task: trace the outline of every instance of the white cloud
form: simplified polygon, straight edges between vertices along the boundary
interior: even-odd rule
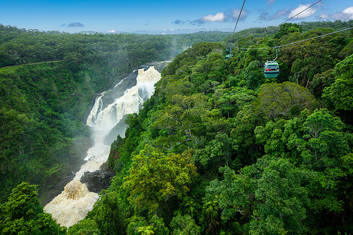
[[[297,8],[291,11],[288,17],[289,18],[294,17],[294,19],[301,19],[309,17],[315,14],[317,10],[313,8],[310,8],[306,10],[305,9],[309,7],[311,4],[304,5],[300,4]],[[299,14],[301,12],[303,13]],[[303,12],[301,11],[305,11]],[[297,15],[298,14],[300,15]],[[298,16],[295,16],[296,15]]]
[[[349,7],[343,10],[342,12],[346,17],[346,19],[348,19],[352,20],[353,18],[353,6]]]
[[[110,30],[109,29],[108,33],[114,33],[118,32],[114,29]]]
[[[172,22],[174,24],[180,25],[189,24],[196,26],[195,25],[199,26],[203,24],[208,23],[221,22],[219,23],[226,22],[231,22],[235,21],[238,17],[240,10],[238,9],[234,9],[236,10],[231,10],[227,11],[219,12],[215,14],[211,14],[207,15],[195,20],[189,21],[191,20],[181,20],[177,19]],[[243,9],[240,19],[241,20],[245,20],[248,15],[249,14],[247,10]]]
[[[351,6],[347,8],[340,12],[335,13],[327,17],[330,19],[337,20],[343,20],[341,21],[349,20],[353,20],[353,6]]]
[[[318,19],[323,20],[340,20],[342,21],[353,20],[353,6],[351,6],[339,12],[334,13],[330,14],[326,13],[323,13],[317,17]]]
[[[232,11],[232,17],[233,19],[237,19],[239,15],[240,11],[240,9],[236,9]],[[240,19],[245,19],[247,17],[248,13],[244,8],[241,14]]]
[[[352,6],[350,7],[349,7],[343,10],[343,13],[349,15],[353,15],[353,6]]]
[[[226,18],[224,13],[223,12],[219,12],[219,13],[212,15],[213,14],[205,16],[201,18],[202,21],[209,22],[224,22],[225,18]]]

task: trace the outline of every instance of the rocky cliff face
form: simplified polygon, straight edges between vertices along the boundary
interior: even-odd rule
[[[113,171],[108,167],[106,163],[101,166],[99,170],[94,172],[85,172],[80,181],[86,185],[89,191],[97,193],[99,193],[101,190],[106,189],[110,186],[110,182],[113,176],[115,175]]]

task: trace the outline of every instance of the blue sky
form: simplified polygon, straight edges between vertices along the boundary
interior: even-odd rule
[[[235,19],[243,0],[177,0],[173,1],[159,0],[128,0],[124,1],[114,0],[0,0],[0,24],[29,29],[38,29],[42,31],[52,30],[70,32],[90,31],[105,32],[175,33],[203,31],[232,31]],[[273,25],[277,25],[289,17],[317,0],[247,0],[244,13],[238,27],[239,30],[254,27],[263,27]],[[353,0],[324,0],[311,10],[304,13],[294,21],[333,20],[339,19],[344,20],[353,19]]]

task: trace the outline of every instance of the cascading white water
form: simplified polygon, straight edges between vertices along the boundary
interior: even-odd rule
[[[161,74],[156,70],[154,66],[150,66],[147,70],[139,69],[136,81],[136,85],[126,90],[123,95],[113,100],[113,102],[104,106],[104,101],[105,92],[96,98],[95,103],[87,119],[87,125],[91,127],[92,132],[93,146],[87,152],[86,161],[75,175],[74,179],[66,185],[63,192],[56,197],[44,207],[45,212],[50,213],[55,220],[62,226],[70,227],[84,218],[89,211],[93,209],[93,205],[99,198],[98,194],[89,191],[86,185],[79,182],[85,172],[93,172],[99,169],[102,164],[107,161],[109,155],[111,142],[107,143],[106,138],[111,132],[127,114],[137,113],[146,99],[150,98],[154,92],[154,84],[161,79]],[[118,134],[124,137],[126,127],[118,129]],[[119,87],[124,80],[123,80],[113,87]]]

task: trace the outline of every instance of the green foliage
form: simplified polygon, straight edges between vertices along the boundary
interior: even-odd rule
[[[139,234],[144,235],[148,235],[152,234],[157,235],[167,235],[169,234],[169,230],[165,225],[162,218],[161,218],[156,215],[154,215],[150,220],[148,224],[143,217],[132,217],[128,226],[127,230],[127,234],[134,234],[138,235]]]
[[[324,89],[323,97],[328,100],[329,103],[337,110],[343,110],[348,111],[353,109],[353,96],[352,98],[353,90],[353,55],[351,55],[336,65],[335,70],[336,79],[333,84],[328,87]]]
[[[263,85],[259,91],[256,106],[256,110],[268,120],[273,120],[280,117],[288,118],[299,114],[302,109],[307,108],[313,108],[315,104],[315,99],[308,90],[296,84],[289,82],[285,82],[280,84],[272,83]]]
[[[317,110],[311,114],[304,111],[299,118],[294,118],[290,120],[279,120],[276,122],[268,122],[265,127],[260,126],[255,129],[256,138],[260,143],[264,143],[264,149],[267,155],[289,159],[293,164],[310,172],[310,178],[307,179],[308,184],[306,187],[310,193],[311,203],[308,209],[311,213],[315,213],[317,217],[308,217],[308,224],[318,224],[318,221],[325,221],[325,214],[340,213],[343,207],[340,195],[344,195],[348,189],[344,186],[344,179],[351,179],[351,174],[345,165],[345,157],[351,152],[352,146],[350,142],[351,134],[344,131],[344,125],[340,119],[329,114],[327,110]],[[332,223],[332,221],[328,221],[325,223]],[[316,228],[319,230],[323,228]]]
[[[74,142],[87,138],[88,132],[81,119],[90,104],[88,100],[92,94],[92,89],[86,85],[80,84],[80,80],[72,81],[70,77],[78,75],[67,69],[61,64],[57,63],[50,65],[38,65],[17,67],[14,71],[4,72],[0,69],[1,101],[0,119],[2,123],[0,136],[1,142],[1,151],[0,158],[3,166],[0,172],[2,177],[0,183],[2,187],[1,196],[5,196],[7,191],[14,185],[24,180],[43,184],[48,177],[53,179],[68,171],[67,159],[73,161],[69,164],[74,164],[77,154],[73,150]],[[55,74],[57,80],[51,78]],[[82,94],[79,98],[76,94]]]
[[[98,202],[96,202],[94,211],[95,213],[93,215],[89,214],[88,217],[94,221],[94,226],[91,227],[96,229],[102,234],[111,234],[117,231],[123,231],[123,227],[124,223],[118,202],[118,196],[116,192],[108,192],[101,195],[101,197]]]
[[[335,77],[333,69],[331,69],[319,74],[315,74],[312,81],[310,88],[309,88],[312,93],[316,98],[321,97],[323,92],[324,88],[329,86],[335,81]]]
[[[343,59],[344,58],[352,54],[353,54],[353,40],[352,40],[340,51],[340,55]]]
[[[191,182],[192,177],[195,176],[196,172],[195,166],[192,164],[190,156],[186,154],[182,155],[176,154],[171,154],[165,155],[154,148],[146,145],[144,149],[137,155],[133,157],[132,163],[129,176],[127,176],[123,185],[124,189],[130,193],[129,200],[137,209],[148,209],[150,213],[157,210],[160,203],[165,201],[174,196],[180,198],[189,190],[188,186]]]
[[[98,227],[95,221],[91,219],[86,219],[79,222],[79,223],[73,226],[68,229],[67,234],[72,235],[81,235],[85,234],[94,235],[98,235],[102,234],[98,228]]]
[[[280,25],[279,30],[275,35],[275,38],[280,38],[290,33],[298,32],[302,32],[302,27],[300,25],[291,23],[285,23]]]
[[[308,195],[306,189],[300,185],[306,174],[298,170],[285,159],[270,159],[264,158],[258,160],[256,164],[243,168],[239,175],[226,166],[222,171],[224,172],[224,181],[214,180],[207,189],[206,199],[210,200],[217,198],[218,205],[222,212],[222,220],[227,221],[231,219],[235,219],[240,216],[247,216],[250,220],[249,233],[254,234],[282,234],[291,233],[302,234],[305,229],[303,226],[303,222],[306,216],[306,211],[304,207],[308,200]]]
[[[155,215],[150,219],[149,223],[151,224],[149,225],[153,227],[154,234],[159,235],[167,235],[169,234],[169,230],[167,226],[165,224],[163,220],[163,218],[161,218],[156,215]]]
[[[183,234],[187,235],[191,235],[195,234],[196,235],[201,234],[201,232],[200,228],[195,222],[190,215],[186,215],[182,216],[183,215],[178,215],[174,217],[173,218],[170,224],[172,231],[172,233],[170,234],[176,235]]]
[[[15,187],[12,191],[7,201],[1,205],[0,218],[0,226],[1,234],[64,234],[65,230],[60,228],[54,221],[49,214],[44,213],[42,208],[39,203],[37,190],[36,186],[26,183],[22,183]]]
[[[250,89],[256,89],[264,83],[263,69],[260,65],[260,62],[256,60],[251,62],[250,62],[245,71],[246,75],[246,81],[245,79],[246,84],[246,88],[247,87]]]
[[[138,114],[131,115],[126,119],[129,126],[125,138],[119,138],[113,143],[108,163],[116,172],[109,189],[104,192],[86,219],[69,229],[72,234],[269,234],[327,234],[350,233],[353,229],[353,157],[352,110],[350,99],[353,62],[350,50],[352,34],[338,33],[281,49],[278,60],[281,72],[277,79],[265,79],[263,75],[263,63],[274,56],[274,50],[233,50],[234,58],[224,59],[225,43],[198,43],[177,56],[163,71],[154,96],[146,102]],[[18,57],[23,41],[16,38],[18,31],[8,28],[9,38],[0,37],[0,45],[6,49],[0,56],[0,63],[21,64],[30,62],[35,64],[0,68],[0,95],[7,97],[12,90],[11,100],[1,99],[0,120],[12,126],[1,126],[1,161],[8,163],[0,168],[0,174],[9,174],[9,167],[22,162],[20,156],[34,152],[44,154],[23,164],[24,169],[34,169],[37,164],[49,175],[57,175],[62,166],[43,155],[65,149],[67,142],[81,129],[77,121],[83,114],[84,106],[76,116],[77,103],[71,94],[83,94],[85,89],[91,91],[81,101],[89,106],[88,97],[112,84],[112,79],[147,61],[164,58],[206,35],[173,36],[93,35],[60,35],[59,39],[67,37],[73,42],[63,44],[60,56],[49,57],[53,62],[43,64],[28,53]],[[236,47],[271,47],[328,33],[339,27],[346,27],[352,22],[316,22],[317,23],[286,24],[265,29],[251,29],[228,36],[228,44],[236,43]],[[19,144],[23,138],[33,140],[27,136],[37,136],[36,145]],[[37,96],[32,88],[38,84],[41,92]],[[72,108],[68,113],[62,111],[68,103]],[[211,41],[224,36],[211,34]],[[48,79],[58,72],[59,80]],[[177,49],[167,52],[172,42]],[[39,106],[44,115],[33,112]],[[54,92],[66,98],[58,100]],[[46,85],[53,88],[46,93]],[[57,145],[46,144],[47,139]],[[7,141],[6,136],[10,136],[13,141]],[[43,81],[35,79],[46,77]]]
[[[216,43],[211,44],[209,43],[200,43],[193,45],[192,50],[187,50],[179,55],[164,69],[163,74],[164,76],[168,75],[185,73],[186,72],[190,71],[190,67],[194,65],[198,60],[198,59],[207,55],[216,49],[220,49],[221,48],[220,44]]]

